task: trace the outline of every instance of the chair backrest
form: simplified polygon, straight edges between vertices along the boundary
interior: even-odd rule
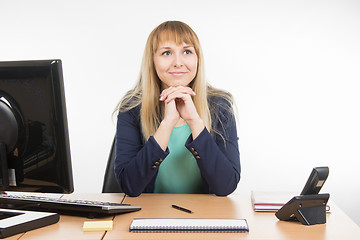
[[[111,148],[107,164],[104,176],[103,184],[102,193],[119,193],[123,192],[121,188],[116,179],[114,171],[115,150],[115,137],[114,139]]]

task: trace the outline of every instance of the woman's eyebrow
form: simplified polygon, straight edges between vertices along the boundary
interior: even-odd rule
[[[169,46],[163,46],[158,49],[160,50],[170,50],[173,48]],[[194,48],[194,46],[190,45],[187,45],[183,46],[183,49]]]
[[[159,48],[160,50],[164,50],[162,49],[167,50],[171,49],[171,47],[165,46]]]

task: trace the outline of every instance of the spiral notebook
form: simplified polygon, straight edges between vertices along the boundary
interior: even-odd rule
[[[134,218],[131,225],[129,229],[130,232],[249,232],[248,225],[246,219],[219,219],[179,218]]]

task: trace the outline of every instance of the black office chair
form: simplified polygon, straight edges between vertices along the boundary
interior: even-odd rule
[[[106,169],[105,171],[103,184],[102,193],[121,193],[123,192],[121,188],[116,179],[114,171],[115,150],[115,138],[114,138],[110,152],[108,160]]]

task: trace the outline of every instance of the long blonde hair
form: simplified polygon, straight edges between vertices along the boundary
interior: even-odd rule
[[[197,74],[190,84],[190,86],[196,94],[193,98],[194,104],[200,117],[204,122],[207,129],[211,132],[218,132],[212,127],[211,110],[208,104],[208,95],[219,96],[223,97],[232,105],[233,101],[230,94],[214,88],[209,85],[205,79],[204,72],[203,55],[198,37],[192,29],[185,23],[178,21],[168,21],[161,24],[151,32],[147,40],[142,61],[139,79],[134,88],[126,93],[117,106],[116,111],[125,112],[137,106],[141,105],[141,110],[140,115],[142,131],[143,135],[146,140],[156,132],[162,120],[161,109],[159,99],[161,88],[161,82],[156,73],[154,65],[154,55],[160,43],[168,41],[174,42],[178,45],[183,43],[190,44],[194,47],[198,58]],[[232,110],[230,105],[229,110]]]

